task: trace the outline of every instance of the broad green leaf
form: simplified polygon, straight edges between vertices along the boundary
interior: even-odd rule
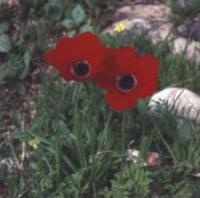
[[[46,4],[45,9],[48,13],[51,18],[55,20],[59,20],[61,18],[63,10],[63,7],[64,5],[62,1],[52,0],[51,0]]]
[[[68,32],[68,36],[74,36],[77,32],[74,30],[70,30],[72,31]]]
[[[184,121],[178,129],[178,136],[180,140],[185,141],[189,140],[192,136],[192,129],[190,123],[185,121],[185,123]]]
[[[10,25],[8,25],[10,24],[6,22],[2,22],[1,24],[0,22],[0,34],[5,33],[7,31],[8,31]]]
[[[85,16],[85,12],[81,5],[76,5],[74,9],[72,11],[72,17],[74,21],[76,24],[80,24],[84,20],[86,15]]]
[[[69,19],[65,19],[61,21],[61,25],[66,28],[69,29],[73,28],[74,27],[74,23],[73,20]]]
[[[93,31],[93,27],[91,25],[87,24],[84,25],[80,27],[80,32]]]
[[[0,52],[9,52],[11,48],[11,44],[9,36],[4,34],[5,35],[0,35]]]

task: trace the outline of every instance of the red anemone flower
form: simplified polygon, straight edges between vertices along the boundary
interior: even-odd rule
[[[159,62],[157,58],[153,56],[148,54],[140,56],[137,56],[133,48],[128,46],[118,49],[110,49],[110,53],[106,61],[105,61],[101,71],[96,75],[95,80],[96,84],[100,87],[107,90],[105,98],[108,104],[115,110],[120,111],[125,110],[135,105],[138,99],[147,97],[157,90],[157,86],[158,72],[158,68]]]
[[[66,37],[61,37],[56,44],[55,48],[49,51],[44,54],[44,59],[49,63],[59,70],[62,77],[66,80],[71,80],[80,81],[87,80],[91,78],[100,70],[102,61],[106,55],[107,49],[100,41],[96,35],[90,32],[84,32],[72,38]]]

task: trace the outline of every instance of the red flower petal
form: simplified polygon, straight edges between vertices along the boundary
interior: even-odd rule
[[[147,83],[140,86],[139,83],[136,90],[134,91],[137,92],[138,97],[141,98],[145,98],[153,94],[157,89],[157,79],[154,79],[152,80]]]
[[[125,74],[131,72],[133,65],[136,64],[137,56],[133,47],[129,46],[128,46],[121,48],[114,53],[116,54],[112,57],[116,59],[115,60],[117,66],[117,70],[118,74]]]
[[[98,72],[100,68],[99,66],[102,62],[107,53],[107,49],[100,41],[98,37],[94,34],[90,32],[85,32],[76,36],[74,39],[75,40],[73,49],[70,49],[75,52],[75,56],[78,57],[80,57],[80,59],[84,59],[88,61],[92,66],[92,70],[91,75],[92,76]]]
[[[71,38],[64,36],[57,41],[55,48],[49,51],[44,54],[44,59],[49,63],[55,67],[59,69],[62,66],[67,62],[68,62],[74,58],[74,54],[72,50],[70,49],[74,48],[74,38]]]
[[[103,65],[100,72],[96,75],[94,80],[95,80],[96,85],[101,88],[104,89],[108,90],[115,85],[115,79],[117,75],[129,73],[130,72],[133,65],[136,61],[136,54],[134,50],[135,49],[130,46],[126,46],[118,49],[111,49],[113,48],[108,49],[108,53],[107,57],[103,63]]]
[[[137,100],[137,99],[144,98],[150,95],[157,90],[157,86],[158,68],[159,62],[157,58],[153,56],[148,54],[141,56],[137,56],[133,48],[129,46],[118,49],[109,49],[109,55],[105,61],[103,65],[102,70],[96,75],[95,79],[96,85],[104,89],[109,90],[105,97],[109,105],[114,109],[120,111],[125,110],[129,108],[134,106]],[[128,76],[130,75],[135,77],[137,83],[135,88],[131,90],[123,90],[123,88],[119,86],[116,80],[123,76]],[[124,88],[131,85],[125,85],[124,83]]]
[[[146,98],[155,92],[157,88],[157,80],[156,78],[154,79],[149,81],[148,83],[141,85],[138,82],[134,89],[128,92],[123,92],[119,90],[117,86],[113,86],[113,88],[109,91],[108,92],[105,97],[107,102],[114,110],[121,111],[126,110],[134,106],[135,106],[136,103],[138,99]]]
[[[103,89],[105,89],[107,90],[113,87],[115,83],[115,77],[117,73],[117,69],[115,59],[115,57],[113,57],[113,53],[116,52],[116,49],[114,49],[108,48],[108,52],[106,57],[104,61],[103,63],[102,61],[102,66],[100,71],[95,75],[94,80],[97,86]]]
[[[120,92],[117,88],[114,88],[106,94],[105,98],[107,102],[111,108],[117,111],[122,111],[130,108],[134,106],[135,106],[136,102],[138,98],[137,94],[133,92],[134,91],[128,93],[124,93]]]
[[[49,51],[44,54],[44,59],[55,67],[60,71],[62,77],[67,80],[71,79],[76,80],[86,80],[90,78],[96,74],[100,69],[101,65],[101,63],[106,55],[107,51],[107,48],[102,44],[101,43],[98,37],[94,34],[90,32],[86,32],[78,35],[72,38],[67,37],[63,37],[59,39],[54,49]],[[76,76],[72,75],[72,68],[73,64],[78,61],[83,61],[88,62],[89,65],[91,65],[90,75],[84,78],[85,77]]]
[[[154,79],[156,80],[158,76],[158,72],[159,60],[155,57],[149,54],[145,54],[147,55],[139,56],[137,59],[137,63],[132,68],[131,74],[132,72],[136,77],[137,78],[140,85],[145,84]]]
[[[95,78],[95,84],[99,87],[103,89],[108,90],[112,88],[115,84],[115,81],[111,79],[113,79],[113,76],[107,75],[96,75]]]

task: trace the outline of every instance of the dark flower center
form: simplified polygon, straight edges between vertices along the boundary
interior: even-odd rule
[[[88,76],[88,75],[90,72],[90,64],[86,61],[79,60],[81,61],[77,61],[73,63],[72,68],[72,74],[76,76],[83,77]]]
[[[120,91],[126,92],[131,90],[136,87],[137,82],[136,78],[132,75],[130,74],[126,74],[128,75],[118,76],[117,79],[117,87],[118,87]]]

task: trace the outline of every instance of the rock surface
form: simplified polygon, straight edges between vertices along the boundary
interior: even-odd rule
[[[171,12],[169,7],[163,4],[153,5],[140,5],[131,4],[133,5],[123,6],[117,10],[113,17],[115,22],[110,26],[103,31],[108,34],[113,34],[113,28],[116,24],[121,22],[125,24],[126,29],[124,33],[123,32],[124,37],[131,34],[134,35],[139,35],[144,32],[151,39],[154,44],[161,41],[167,41],[171,44],[173,52],[176,54],[180,54],[183,52],[185,52],[186,57],[200,63],[200,42],[192,40],[190,41],[182,36],[178,36],[174,32],[173,28],[174,24],[170,21],[170,14]],[[183,33],[183,26],[179,28],[179,32],[182,31]],[[196,23],[192,25],[197,28],[198,24]]]
[[[192,38],[198,41],[199,39],[200,41],[200,18],[198,17],[192,20],[185,21],[184,24],[178,26],[177,29],[177,34],[184,37],[188,38]]]
[[[178,118],[183,118],[188,120],[195,121],[200,124],[200,96],[187,89],[183,88],[170,87],[172,88],[167,88],[153,95],[150,99],[148,106],[150,114],[155,115],[153,116],[158,116],[163,113],[161,112],[167,111],[173,111]]]

